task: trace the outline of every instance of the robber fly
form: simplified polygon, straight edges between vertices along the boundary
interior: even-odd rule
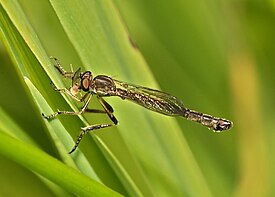
[[[98,75],[94,77],[90,71],[81,72],[80,68],[76,71],[66,71],[61,65],[57,58],[51,57],[55,62],[55,66],[62,76],[66,78],[71,78],[72,82],[72,86],[69,90],[65,88],[59,89],[52,83],[51,84],[56,91],[67,94],[75,100],[80,102],[84,102],[84,105],[81,110],[76,112],[68,111],[59,111],[47,116],[42,113],[43,117],[47,119],[52,119],[61,114],[68,115],[78,115],[85,112],[106,113],[114,124],[98,124],[92,125],[82,128],[73,148],[69,153],[70,154],[75,151],[83,137],[87,132],[116,125],[118,124],[118,121],[113,114],[114,110],[103,98],[104,97],[117,96],[124,100],[124,99],[129,100],[150,110],[169,116],[181,116],[187,119],[201,124],[216,132],[224,131],[229,129],[234,125],[231,121],[221,118],[214,117],[210,115],[205,114],[186,108],[181,100],[176,97],[164,92],[116,80],[106,75]],[[88,106],[93,95],[96,95],[104,110],[89,109]],[[78,94],[81,90],[86,93],[79,98]]]

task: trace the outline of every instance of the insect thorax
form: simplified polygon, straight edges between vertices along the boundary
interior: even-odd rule
[[[110,96],[114,95],[116,90],[116,86],[112,79],[110,77],[103,75],[97,75],[93,80],[92,88],[95,92],[97,95],[102,96]]]

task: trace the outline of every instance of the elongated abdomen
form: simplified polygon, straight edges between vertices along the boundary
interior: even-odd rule
[[[233,126],[233,123],[231,121],[221,118],[214,117],[210,115],[204,114],[193,110],[187,109],[186,110],[183,116],[189,120],[196,122],[208,127],[210,129],[216,132],[225,131],[229,129]]]

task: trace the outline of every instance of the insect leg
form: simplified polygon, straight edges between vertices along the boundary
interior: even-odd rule
[[[66,88],[62,88],[58,89],[54,84],[52,81],[51,83],[50,83],[54,90],[60,92],[60,93],[64,93],[68,95],[75,100],[79,102],[81,102],[85,99],[86,95],[86,94],[81,98],[79,99],[78,97],[71,93],[71,91],[70,91]]]
[[[118,124],[118,120],[116,118],[113,114],[114,110],[113,109],[103,98],[98,96],[99,101],[105,111],[114,124],[116,125]]]
[[[42,114],[42,115],[44,118],[50,120],[48,119],[52,119],[54,118],[58,115],[62,114],[67,115],[79,115],[85,112],[91,99],[93,95],[91,93],[84,105],[81,110],[77,112],[71,111],[59,111],[59,110],[56,112],[52,114],[47,116],[43,113]]]
[[[74,146],[70,152],[68,153],[70,154],[74,152],[78,146],[84,135],[90,131],[91,131],[104,128],[109,127],[114,125],[110,124],[95,124],[97,125],[92,125],[82,128],[81,127],[81,131],[76,141]]]
[[[91,109],[87,108],[85,112],[92,113],[106,113],[106,111],[98,109]]]
[[[61,64],[57,58],[51,56],[51,57],[49,58],[54,60],[56,64],[55,66],[61,75],[62,75],[66,78],[72,78],[74,76],[74,72],[66,71],[61,65]]]

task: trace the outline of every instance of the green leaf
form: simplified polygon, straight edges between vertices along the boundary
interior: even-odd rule
[[[21,38],[7,16],[1,6],[1,33],[2,38],[12,57],[14,61],[18,66],[20,75],[26,77],[28,76],[30,80],[26,79],[28,86],[34,97],[33,99],[40,102],[39,104],[43,101],[44,109],[46,105],[40,93],[44,93],[44,95],[49,96],[46,91],[41,90],[48,84],[48,79],[30,51],[26,46],[25,42]],[[80,192],[81,188],[78,189],[74,188],[71,189],[65,188],[69,191],[75,192],[79,195],[85,194],[86,195],[93,195],[93,192],[87,193],[89,189],[88,187],[93,188],[92,190],[100,195],[109,193],[111,195],[116,194],[110,190],[106,189],[93,181],[92,181],[85,184],[88,190]],[[55,136],[61,137],[68,136],[67,131],[63,129],[60,136],[59,130],[54,130],[58,134],[51,133],[56,144],[59,150],[64,150],[60,152],[62,157],[65,162],[73,166],[73,164],[69,156],[60,142],[63,142]],[[98,180],[90,165],[88,165],[87,160],[80,154],[75,159],[76,164],[80,170],[87,175]],[[43,166],[44,170],[48,170],[48,174],[44,175],[41,171],[37,172],[45,176],[50,177],[52,181],[59,184],[58,179],[60,179],[62,174],[56,172],[51,170],[54,164],[46,166],[46,162]],[[62,185],[64,187],[69,187],[74,184],[73,181],[85,182],[87,178],[83,176],[85,178],[78,178],[71,176],[71,180],[69,177],[66,181],[72,180],[66,186]],[[26,23],[23,27],[23,32],[31,37],[33,33],[30,28],[25,28],[30,24]],[[40,163],[35,163],[34,166],[27,166],[34,171],[36,171],[34,167],[41,168]],[[16,17],[21,14],[22,16],[22,12],[15,3],[15,8],[17,7],[15,11],[18,15],[15,14]],[[24,166],[28,165],[24,161],[19,158],[16,158],[19,163]],[[23,153],[19,151],[15,151],[15,156],[22,157]],[[33,84],[41,89],[39,90],[41,92],[37,91]],[[98,161],[100,161],[100,152],[98,152]],[[41,120],[42,118],[41,113],[40,111],[39,115]],[[38,41],[36,46],[41,46]],[[62,127],[58,126],[57,129],[59,129]],[[6,7],[9,8],[10,4]],[[55,99],[54,95],[52,99]],[[16,132],[15,135],[19,135]],[[79,123],[75,125],[80,125]]]
[[[0,135],[2,142],[0,145],[0,154],[5,156],[10,159],[19,163],[25,167],[35,172],[48,179],[53,181],[68,191],[83,196],[121,196],[102,185],[80,174],[80,173],[48,155],[42,151],[32,146],[15,139],[4,133],[5,132],[1,129]],[[26,160],[26,154],[29,157]]]

